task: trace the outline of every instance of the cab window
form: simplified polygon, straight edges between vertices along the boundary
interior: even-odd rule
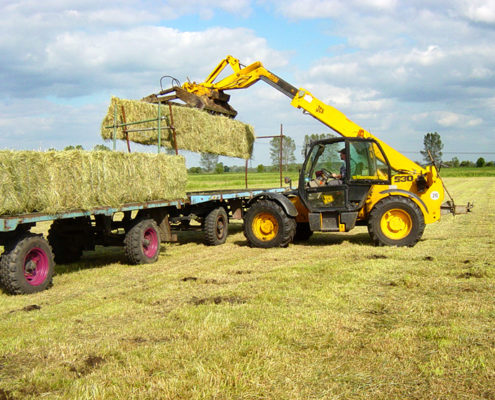
[[[362,141],[357,141],[353,142],[350,142],[350,173],[349,177],[351,181],[362,180],[368,180],[388,182],[390,178],[390,169],[383,154],[378,146],[374,142]]]

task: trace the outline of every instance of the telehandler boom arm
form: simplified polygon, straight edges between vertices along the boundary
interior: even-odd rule
[[[302,88],[298,89],[266,69],[259,61],[246,66],[242,65],[239,60],[231,56],[227,56],[202,83],[188,82],[184,83],[182,87],[186,91],[206,100],[216,99],[217,106],[223,97],[223,91],[248,88],[260,80],[264,81],[284,94],[291,98],[291,105],[305,111],[342,136],[347,137],[354,137],[371,138],[377,141],[382,147],[387,156],[392,168],[398,171],[402,171],[420,175],[428,175],[429,169],[425,169],[385,143],[349,119],[341,112],[335,108],[319,100],[308,91]],[[217,78],[229,64],[234,72],[215,83]],[[228,106],[226,100],[224,106]]]

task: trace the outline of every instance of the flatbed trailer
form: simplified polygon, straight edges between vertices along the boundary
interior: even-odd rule
[[[177,241],[177,231],[202,229],[206,245],[219,245],[224,243],[227,237],[229,219],[242,219],[246,210],[253,201],[265,197],[274,199],[286,204],[288,188],[271,188],[269,189],[251,189],[189,192],[185,199],[173,200],[162,200],[139,203],[130,203],[115,207],[99,207],[89,210],[72,210],[54,214],[35,213],[14,215],[0,215],[0,246],[5,248],[0,257],[0,285],[4,292],[11,294],[27,294],[41,291],[51,287],[55,263],[63,264],[77,261],[85,250],[94,250],[97,245],[108,246],[123,246],[125,254],[130,264],[154,263],[158,258],[160,251],[160,243]],[[39,222],[52,222],[47,237],[30,231]],[[190,225],[190,221],[197,221],[201,224]]]

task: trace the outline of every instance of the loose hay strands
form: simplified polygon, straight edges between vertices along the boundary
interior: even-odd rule
[[[177,145],[179,149],[205,153],[210,153],[247,159],[251,157],[255,138],[254,130],[251,126],[230,118],[222,116],[213,115],[195,108],[176,106],[172,106],[174,125],[176,132]],[[114,111],[117,106],[118,119],[117,124],[121,123],[122,107],[124,107],[127,123],[150,120],[154,121],[129,126],[129,140],[138,143],[148,145],[158,145],[157,119],[158,109],[157,105],[136,100],[121,99],[112,97],[108,112],[102,123],[101,134],[105,140],[113,139]],[[174,147],[171,129],[165,128],[171,126],[169,106],[161,105],[161,115],[165,118],[162,122],[161,139],[161,145],[170,148]],[[122,128],[117,128],[117,139],[126,140]],[[132,132],[133,129],[150,129],[145,131]]]
[[[36,212],[47,213],[57,213],[75,209],[88,210],[100,206],[116,207],[126,203],[159,200],[172,200],[185,198],[185,189],[187,182],[187,172],[184,157],[161,154],[135,153],[131,154],[106,151],[75,151],[50,151],[46,152],[28,151],[0,151],[0,215],[9,215]]]

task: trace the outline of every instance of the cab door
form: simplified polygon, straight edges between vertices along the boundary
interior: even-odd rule
[[[378,143],[371,139],[348,138],[344,139],[332,139],[315,142],[312,146],[303,166],[299,183],[299,195],[309,212],[309,221],[312,230],[341,231],[347,231],[353,228],[359,211],[363,206],[372,185],[379,184],[390,184],[391,169],[388,162]]]

